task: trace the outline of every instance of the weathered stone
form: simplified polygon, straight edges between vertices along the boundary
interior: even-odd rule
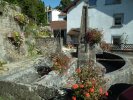
[[[13,5],[10,4],[2,0],[0,0],[1,3],[2,1],[5,5],[4,6],[1,4],[0,3],[0,8],[4,9],[2,11],[2,15],[0,17],[0,58],[8,61],[19,61],[15,59],[19,59],[23,57],[21,56],[23,55],[18,54],[18,52],[16,52],[14,46],[9,44],[8,38],[7,40],[8,34],[9,34],[15,31],[18,32],[22,32],[22,30],[20,26],[14,19],[14,14],[16,13],[20,13],[21,11],[20,7]],[[14,55],[14,59],[13,57]],[[20,55],[21,57],[19,57]]]
[[[37,58],[34,62],[34,67],[37,68],[41,66],[48,67],[52,68],[51,67],[53,66],[53,62],[52,62],[51,58],[47,57],[41,57]]]
[[[42,100],[40,96],[36,93],[34,91],[31,87],[32,86],[28,86],[21,84],[17,84],[12,82],[0,81],[0,89],[1,87],[0,94],[1,96],[6,97],[9,99],[11,98],[13,100]]]
[[[46,56],[50,56],[51,53],[55,53],[57,48],[57,40],[54,38],[48,38],[50,37],[45,38],[39,37],[41,38],[36,38],[36,42],[35,45],[37,49],[41,51],[42,55]]]
[[[86,52],[85,49],[85,44],[80,44],[78,48],[78,67],[82,67],[87,64],[88,64],[89,56],[89,52]]]
[[[68,78],[72,77],[73,73],[74,73],[77,66],[77,59],[73,59],[71,63],[70,62],[70,67],[65,73],[65,74],[60,75],[59,73],[55,71],[51,71],[49,74],[42,77],[40,78],[42,79],[40,79],[36,82],[33,84],[43,85],[41,86],[51,87],[56,88],[54,87],[58,88],[62,88],[66,87],[68,80]]]
[[[133,84],[133,77],[132,79],[133,72],[132,74],[133,70],[132,65],[130,61],[126,58],[119,55],[118,56],[122,57],[125,61],[126,62],[124,66],[118,70],[105,74],[104,78],[107,80],[106,87],[108,90],[110,86],[115,84],[118,83],[124,83]]]

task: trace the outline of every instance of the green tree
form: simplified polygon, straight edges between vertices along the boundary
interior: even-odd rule
[[[59,6],[55,7],[58,9],[62,10],[66,8],[68,6],[69,6],[72,1],[73,0],[61,0]]]
[[[22,13],[26,14],[27,16],[38,24],[42,23],[43,24],[45,25],[46,23],[47,25],[46,20],[45,6],[44,2],[41,1],[43,0],[4,0],[10,3],[17,4],[21,7],[22,11]]]

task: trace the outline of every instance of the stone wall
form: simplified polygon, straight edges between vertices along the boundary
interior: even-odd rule
[[[0,14],[1,12],[0,17],[0,59],[6,59],[5,56],[7,54],[5,46],[5,38],[8,36],[6,35],[14,31],[21,32],[22,32],[21,29],[21,28],[18,23],[14,20],[14,14],[17,12],[21,12],[21,11],[20,7],[14,5],[10,5],[6,2],[5,2],[2,0],[0,0]]]
[[[43,55],[48,54],[55,53],[57,49],[57,40],[54,38],[46,37],[48,38],[43,38],[39,37],[41,38],[36,38],[36,45],[37,49],[41,50],[42,54],[45,54]]]

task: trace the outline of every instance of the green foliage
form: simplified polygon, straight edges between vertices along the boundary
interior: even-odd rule
[[[23,40],[19,32],[14,31],[12,34],[14,39],[14,41],[16,45],[14,46],[17,46],[19,48],[23,41]]]
[[[26,26],[25,31],[25,36],[27,37],[31,35],[34,37],[50,37],[52,34],[50,30],[46,27],[41,27],[34,23],[35,22],[30,21],[28,25]]]
[[[22,10],[22,14],[23,13],[33,20],[38,24],[42,23],[43,24],[45,25],[46,23],[46,18],[47,20],[45,10],[45,4],[40,0],[4,0],[10,3],[16,4],[20,6]]]
[[[47,32],[43,31],[45,32],[40,32],[38,33],[38,37],[42,37],[51,36],[51,33]]]
[[[1,1],[0,2],[0,6],[1,8],[5,7],[6,3],[7,2]]]
[[[1,96],[0,99],[0,100],[4,100]]]
[[[24,14],[18,13],[14,16],[15,20],[16,20],[20,23],[19,24],[23,25],[28,24],[28,19]]]
[[[41,51],[36,48],[35,41],[34,40],[32,41],[26,41],[26,43],[28,46],[28,56],[31,57],[36,56],[41,54]]]
[[[29,22],[30,23],[26,25],[25,30],[25,36],[26,38],[31,35],[34,36],[38,33],[37,32],[36,30],[38,30],[38,28],[37,24],[30,20]]]
[[[4,70],[3,65],[7,63],[6,61],[0,61],[0,70],[3,70],[3,68]],[[0,99],[1,100],[1,97]]]
[[[72,1],[73,0],[61,0],[60,3],[60,5],[56,7],[57,9],[62,10],[66,8],[68,6],[69,6]]]
[[[15,100],[13,98],[9,96],[9,97],[0,96],[0,100]]]
[[[1,0],[0,3],[0,11],[3,12],[7,12],[6,4],[7,3]]]
[[[38,30],[38,31],[37,35],[36,33],[37,37],[51,37],[52,33],[49,28],[45,27],[42,28],[41,26]]]
[[[13,44],[18,51],[20,47],[23,42],[23,37],[20,35],[22,34],[16,31],[14,31],[12,32],[7,35],[9,41],[12,43],[12,46]],[[9,38],[8,36],[9,34],[10,36]]]

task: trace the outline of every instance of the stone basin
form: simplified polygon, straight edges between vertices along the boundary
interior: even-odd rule
[[[125,64],[126,63],[124,59],[121,57],[117,55],[110,53],[104,52],[101,54],[96,54],[96,58],[99,63],[103,65],[106,69],[106,73],[109,73],[117,70],[123,67]]]
[[[132,84],[133,82],[133,70],[131,62],[125,57],[114,53],[109,53],[105,52],[102,54],[98,54],[97,57],[97,61],[98,59],[99,58],[104,60],[100,60],[98,61],[104,68],[105,66],[106,71],[105,76],[104,76],[107,82],[106,85],[106,87],[107,91],[112,85],[122,83]]]

